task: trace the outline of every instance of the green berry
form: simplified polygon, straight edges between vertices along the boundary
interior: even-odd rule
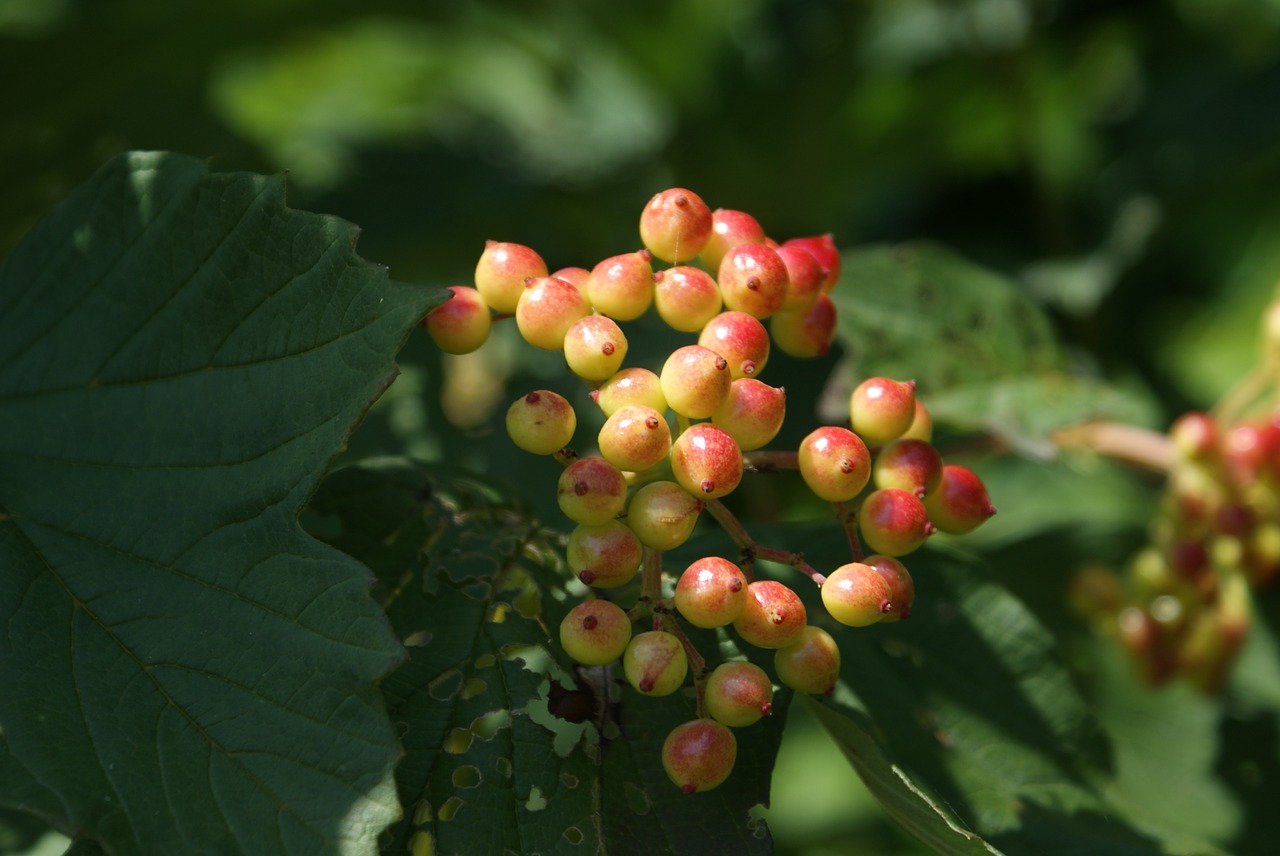
[[[727,361],[713,350],[697,345],[690,345],[676,349],[666,360],[659,376],[661,388],[669,407],[677,413],[692,419],[704,419],[710,417],[726,398],[731,380]]]
[[[607,258],[596,265],[591,271],[586,284],[588,300],[597,312],[619,321],[629,321],[640,317],[647,310],[653,299],[653,288],[651,255],[646,249],[636,252]]]
[[[549,455],[564,449],[570,442],[576,429],[576,414],[566,399],[556,393],[546,390],[538,390],[528,394],[511,405],[506,416],[506,427],[509,435],[518,447],[534,454]]]
[[[574,322],[566,332],[563,343],[566,362],[571,371],[584,380],[603,381],[613,376],[619,369],[627,353],[628,345],[626,337],[615,321],[603,315],[587,315]]]
[[[683,684],[688,671],[686,653],[680,640],[672,634],[664,631],[647,631],[633,637],[623,656],[623,668],[626,679],[637,692],[650,696],[667,696],[677,691]]]
[[[674,482],[668,481],[653,481],[636,491],[627,508],[626,522],[643,545],[656,550],[671,550],[685,543],[691,535],[704,504]]]
[[[639,570],[642,558],[642,547],[632,530],[620,521],[611,520],[599,525],[578,525],[570,534],[566,550],[566,558],[569,569],[585,584],[604,589],[622,586],[634,579]]]
[[[659,413],[665,412],[668,408],[658,375],[647,369],[636,367],[622,369],[609,378],[597,389],[591,393],[591,397],[604,413],[606,417],[610,416],[622,405],[637,405],[650,408]]]
[[[601,666],[613,662],[623,655],[631,636],[631,623],[624,610],[612,602],[601,600],[590,600],[576,605],[562,620],[559,633],[561,644],[567,655],[576,662],[588,666]]]
[[[626,505],[627,485],[621,471],[600,457],[583,457],[571,462],[561,474],[558,483],[557,498],[560,509],[571,519],[580,524],[601,525],[620,515]]]

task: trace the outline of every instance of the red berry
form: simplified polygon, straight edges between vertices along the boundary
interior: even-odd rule
[[[756,218],[745,212],[722,208],[712,212],[712,228],[710,236],[700,253],[700,259],[708,269],[717,271],[725,253],[733,247],[743,244],[765,244],[765,232]]]
[[[685,793],[690,794],[718,787],[728,777],[736,760],[736,739],[727,726],[709,719],[699,719],[676,726],[663,743],[661,756],[664,769],[673,783]]]
[[[821,594],[824,605],[833,618],[845,625],[856,627],[868,626],[879,622],[893,609],[890,585],[877,570],[860,561],[843,565],[831,573],[822,584]]]
[[[816,429],[803,439],[799,447],[798,464],[801,475],[808,486],[818,497],[829,502],[845,502],[855,497],[868,482],[871,470],[870,454],[862,440],[853,432],[839,426],[827,426]]]
[[[751,725],[772,712],[773,684],[763,669],[749,662],[741,661],[730,661],[721,664],[714,669],[707,678],[704,690],[704,701],[708,714],[720,723],[732,727],[743,727]]]
[[[863,563],[881,575],[889,585],[891,610],[880,617],[881,622],[888,623],[908,618],[915,594],[913,579],[904,565],[896,559],[882,555],[875,555],[865,559]]]
[[[569,569],[585,584],[598,588],[615,588],[630,582],[638,572],[642,557],[642,547],[635,535],[625,524],[615,519],[599,525],[579,525],[570,534],[566,550],[566,558]]]
[[[785,413],[785,389],[772,387],[754,378],[745,377],[732,381],[726,399],[712,415],[712,423],[729,433],[743,452],[761,448],[774,439],[783,424]]]
[[[829,292],[839,279],[841,271],[841,257],[838,249],[831,234],[826,235],[791,239],[784,242],[784,246],[789,245],[801,246],[809,251],[823,269],[823,292]]]
[[[835,640],[826,630],[809,624],[798,641],[775,652],[774,665],[780,681],[797,692],[831,694],[839,675],[841,661],[840,650]]]
[[[710,210],[698,195],[689,190],[677,187],[660,192],[653,197],[642,212],[639,225],[639,234],[644,245],[655,257],[674,264],[694,258],[706,243],[711,233],[712,219]]]
[[[567,332],[576,321],[590,314],[591,309],[585,298],[574,285],[561,279],[549,276],[530,279],[526,283],[515,309],[515,318],[520,332],[525,340],[536,347],[546,350],[562,350]]]
[[[607,418],[598,435],[597,442],[602,456],[620,470],[635,472],[643,471],[663,460],[671,449],[670,429],[665,419],[656,411],[651,408],[637,405],[623,405]]]
[[[680,640],[672,634],[664,631],[647,631],[634,636],[627,647],[623,657],[624,676],[636,691],[646,696],[667,696],[677,691],[684,682],[688,672],[686,653]]]
[[[796,309],[782,309],[770,318],[770,333],[779,350],[793,357],[804,359],[826,355],[835,336],[837,323],[837,310],[833,301],[825,294],[820,294],[807,307]]]
[[[622,512],[626,503],[627,487],[624,476],[616,467],[599,457],[583,457],[571,462],[561,474],[558,481],[557,496],[559,507],[571,519],[579,524],[599,525],[610,521]]]
[[[476,288],[493,311],[506,314],[514,313],[527,279],[547,276],[548,270],[540,255],[529,247],[520,244],[490,240],[486,242],[485,248],[477,264],[474,276]]]
[[[707,272],[697,268],[685,266],[677,266],[653,274],[653,289],[655,309],[662,320],[673,329],[680,332],[696,332],[720,311],[722,303],[721,294],[717,283]]]
[[[689,623],[702,628],[715,628],[728,625],[738,618],[746,604],[748,583],[740,568],[735,564],[720,557],[711,556],[699,559],[689,565],[678,580],[674,594],[675,607]]]
[[[620,321],[634,320],[642,315],[648,309],[653,297],[653,287],[651,255],[646,249],[635,252],[611,257],[598,263],[592,270],[586,282],[587,296],[594,309],[600,313]]]
[[[807,614],[803,603],[795,592],[784,584],[773,580],[758,580],[749,584],[743,610],[733,624],[736,631],[743,640],[758,647],[773,649],[785,647],[799,640],[807,621]]]
[[[912,493],[894,488],[885,488],[874,491],[864,499],[858,513],[859,529],[864,541],[876,552],[895,557],[907,554],[918,548],[935,529],[921,500]]]
[[[780,311],[794,312],[810,307],[823,292],[823,287],[825,276],[824,270],[808,249],[795,244],[784,244],[775,250],[783,261],[788,271],[789,285],[786,298]]]
[[[925,498],[925,505],[930,520],[941,531],[951,534],[963,534],[971,531],[996,513],[984,485],[975,472],[959,465],[944,465],[939,486]]]
[[[678,483],[691,494],[702,499],[714,499],[731,493],[740,483],[744,469],[741,451],[731,436],[721,428],[707,423],[698,423],[685,430],[671,446],[670,456],[672,471]]]
[[[710,417],[723,402],[728,394],[731,377],[726,360],[714,351],[699,345],[689,345],[677,349],[667,359],[660,374],[660,384],[668,406],[677,413],[692,419],[702,419]]]
[[[717,279],[725,307],[730,310],[742,311],[759,319],[767,318],[783,306],[789,286],[787,268],[774,249],[762,244],[744,244],[732,248],[726,253],[718,269]]]
[[[872,471],[872,478],[877,488],[894,487],[909,491],[922,499],[940,484],[943,466],[942,457],[932,445],[925,441],[907,438],[901,438],[886,445],[876,456]]]
[[[852,428],[870,445],[883,445],[903,435],[911,425],[915,417],[914,381],[900,382],[886,377],[872,377],[859,384],[851,395],[850,406],[850,417]]]
[[[708,321],[699,333],[698,344],[711,350],[725,358],[733,378],[757,377],[766,365],[770,351],[770,335],[758,318],[740,311],[726,311],[715,316]]]
[[[437,346],[446,353],[459,355],[473,352],[483,345],[490,335],[491,327],[491,315],[488,305],[478,290],[464,286],[450,286],[451,298],[428,313],[421,323]]]

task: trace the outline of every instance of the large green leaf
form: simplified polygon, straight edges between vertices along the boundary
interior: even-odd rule
[[[390,777],[399,748],[374,683],[404,655],[368,592],[372,578],[357,562],[306,535],[296,522],[299,510],[363,413],[394,376],[394,353],[441,292],[398,284],[354,253],[355,227],[285,207],[283,178],[211,173],[198,160],[162,154],[131,154],[117,158],[39,223],[0,270],[0,625],[0,803],[41,815],[59,829],[113,853],[366,853],[399,810]]]

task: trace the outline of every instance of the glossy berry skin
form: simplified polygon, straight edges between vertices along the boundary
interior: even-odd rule
[[[567,655],[576,662],[588,666],[601,666],[613,662],[622,656],[631,638],[631,623],[624,610],[612,602],[601,600],[589,600],[578,604],[562,620],[559,631],[560,642]]]
[[[589,381],[604,381],[616,374],[625,358],[628,348],[626,336],[614,321],[604,315],[587,315],[574,322],[566,332],[563,342],[566,363],[572,372],[579,377]]]
[[[858,512],[859,531],[867,545],[875,552],[896,557],[915,551],[936,529],[922,501],[912,493],[896,488],[885,488],[874,491],[865,498]]]
[[[594,267],[587,279],[586,288],[589,301],[597,312],[619,321],[633,320],[643,315],[653,301],[653,273],[650,254],[646,249],[635,252],[611,257],[603,260]]]
[[[566,550],[566,558],[569,569],[585,584],[598,588],[615,588],[630,582],[638,573],[642,557],[642,547],[633,532],[623,522],[611,520],[599,525],[579,525],[570,534]]]
[[[626,522],[643,545],[656,550],[671,550],[685,543],[692,533],[704,504],[672,481],[655,481],[647,484],[636,491],[628,506]]]
[[[785,301],[789,283],[786,266],[774,250],[764,244],[742,244],[727,251],[719,267],[717,278],[725,308],[732,310],[741,311],[760,319],[765,319],[780,309]]]
[[[643,471],[663,460],[669,453],[672,445],[669,426],[664,418],[652,408],[636,405],[623,405],[607,418],[596,439],[602,456],[620,470],[634,472]]]
[[[474,277],[476,287],[492,311],[508,314],[514,313],[527,279],[547,276],[548,269],[540,254],[528,247],[518,243],[486,241],[485,248],[476,266]]]
[[[914,601],[915,591],[913,579],[906,567],[897,559],[882,555],[874,555],[864,559],[863,563],[881,575],[889,585],[891,609],[880,618],[881,623],[891,623],[908,618]]]
[[[704,702],[708,714],[718,722],[731,727],[745,727],[753,724],[772,712],[773,688],[772,682],[764,670],[750,662],[742,661],[728,661],[717,666],[707,678],[704,691]]]
[[[486,342],[491,332],[491,315],[488,305],[478,290],[464,286],[450,286],[451,297],[427,314],[421,323],[437,346],[445,353],[460,355],[474,352]]]
[[[797,642],[775,652],[774,666],[780,681],[795,691],[813,694],[831,694],[839,676],[841,657],[838,645],[828,632],[814,625],[808,625]]]
[[[683,792],[689,794],[708,790],[718,786],[728,777],[736,760],[737,748],[735,736],[727,726],[709,719],[698,719],[676,726],[664,741],[661,754],[663,767],[671,781]]]
[[[591,397],[604,413],[606,417],[610,416],[622,405],[636,405],[648,407],[660,413],[665,412],[668,408],[658,375],[647,369],[636,367],[623,368],[609,378],[597,389],[592,392]]]
[[[782,583],[772,580],[758,580],[749,584],[743,611],[733,623],[735,630],[743,640],[755,646],[770,649],[782,648],[799,640],[807,621],[807,614],[803,603],[795,592]]]
[[[650,696],[667,696],[677,691],[683,684],[688,672],[686,653],[680,640],[672,634],[664,631],[649,631],[634,635],[623,656],[623,670],[628,683],[640,694]]]
[[[699,254],[701,262],[710,270],[717,270],[726,252],[733,247],[743,244],[764,244],[766,240],[764,229],[755,217],[745,212],[721,208],[712,212],[712,227],[710,236]]]
[[[825,294],[819,294],[809,306],[798,309],[782,309],[770,318],[770,332],[774,342],[780,351],[790,356],[802,359],[816,358],[826,354],[835,338],[837,322],[837,312],[834,302]]]
[[[930,442],[932,438],[932,418],[926,406],[917,398],[915,404],[915,413],[910,426],[902,437]]]
[[[697,627],[709,629],[725,626],[734,622],[741,614],[746,604],[748,583],[740,568],[735,564],[721,557],[712,556],[698,559],[688,566],[677,582],[674,595],[675,608],[691,624]]]
[[[727,361],[713,350],[697,345],[689,345],[677,349],[671,353],[665,362],[659,376],[661,389],[669,407],[677,413],[692,419],[704,419],[710,417],[726,398],[731,380]]]
[[[680,485],[691,494],[704,500],[718,498],[732,492],[740,483],[744,468],[740,449],[730,434],[715,425],[699,422],[686,430],[671,444],[670,459],[673,474]]]
[[[565,267],[552,272],[550,276],[560,279],[573,285],[577,288],[584,298],[589,300],[587,289],[587,282],[590,273],[587,269],[579,267]]]
[[[515,444],[525,451],[541,455],[550,455],[568,446],[576,429],[576,415],[570,403],[557,393],[547,390],[537,390],[516,401],[509,407],[506,417],[507,432]]]
[[[822,291],[829,292],[839,280],[841,270],[841,259],[839,250],[835,243],[833,235],[826,234],[819,236],[793,238],[783,242],[783,246],[799,246],[804,248],[812,254],[823,270]]]
[[[755,377],[764,369],[771,351],[770,335],[760,320],[749,314],[737,311],[726,311],[710,319],[701,329],[697,344],[721,355],[728,363],[732,378]]]
[[[851,396],[850,405],[850,418],[852,429],[870,445],[883,445],[903,435],[911,425],[915,417],[914,381],[900,382],[886,377],[873,377],[865,380],[857,386]]]
[[[698,268],[683,266],[679,266],[656,272],[653,276],[654,305],[659,317],[671,328],[680,332],[697,332],[712,318],[720,312],[722,303],[719,287],[710,274]]]
[[[712,414],[712,423],[729,433],[743,452],[762,448],[774,439],[781,428],[785,415],[785,389],[772,387],[754,378],[739,378],[732,382],[724,403]]]
[[[792,244],[785,244],[775,249],[788,271],[789,286],[786,297],[780,311],[795,312],[811,307],[819,295],[823,294],[824,272],[821,266],[808,249]]]
[[[925,497],[925,505],[929,518],[938,530],[951,534],[964,534],[971,531],[995,514],[995,508],[991,503],[985,486],[976,473],[962,466],[952,464],[943,467],[940,483],[932,493]]]
[[[892,610],[891,589],[888,582],[873,568],[862,562],[853,562],[841,566],[830,574],[822,585],[821,594],[824,605],[833,618],[845,625],[855,627],[863,627],[878,623]]]
[[[798,458],[799,471],[806,484],[818,497],[829,502],[845,502],[855,497],[869,481],[871,469],[871,458],[866,446],[855,433],[839,426],[825,426],[816,429],[804,438],[800,444]]]
[[[711,211],[698,195],[687,189],[676,187],[657,193],[643,209],[639,225],[639,233],[643,244],[655,257],[673,264],[694,258],[700,252],[710,236],[712,225]]]
[[[918,497],[923,498],[940,484],[943,467],[942,457],[932,445],[925,441],[908,438],[900,438],[885,446],[876,456],[872,470],[872,479],[877,488],[896,487],[913,493]]]
[[[617,517],[626,507],[627,486],[624,476],[616,467],[599,457],[582,457],[570,463],[559,477],[557,489],[557,501],[562,512],[577,524],[601,525]]]
[[[576,321],[590,314],[591,308],[582,294],[573,284],[558,278],[549,276],[531,279],[526,283],[515,310],[515,317],[518,329],[525,340],[541,350],[562,350],[567,332]]]

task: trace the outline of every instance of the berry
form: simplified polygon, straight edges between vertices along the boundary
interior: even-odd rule
[[[1169,429],[1169,434],[1178,452],[1185,458],[1189,460],[1205,459],[1217,449],[1219,440],[1216,421],[1209,414],[1201,412],[1187,412],[1178,417]]]
[[[622,405],[610,415],[598,433],[597,441],[601,455],[620,470],[635,472],[643,471],[664,460],[672,446],[669,426],[663,417],[654,409],[638,405]]]
[[[647,631],[634,636],[627,647],[623,657],[623,668],[626,679],[637,692],[649,696],[667,696],[677,691],[683,684],[688,671],[686,654],[680,640],[672,634],[664,631]]]
[[[880,621],[885,624],[908,618],[915,594],[913,579],[904,565],[896,559],[882,555],[874,555],[862,560],[864,564],[878,572],[889,585],[890,611],[882,615]]]
[[[550,276],[569,283],[575,286],[583,297],[589,301],[587,287],[587,282],[590,272],[584,268],[578,267],[565,267],[551,273]]]
[[[665,412],[668,408],[665,397],[662,392],[658,375],[647,369],[636,367],[621,369],[591,393],[591,397],[602,410],[607,418],[623,405],[636,405],[648,407],[660,413]]]
[[[892,592],[888,581],[875,569],[864,563],[852,562],[841,566],[825,579],[821,588],[821,594],[824,605],[833,618],[845,625],[856,627],[863,627],[878,623],[894,608],[891,599]]]
[[[841,257],[832,234],[825,235],[790,239],[784,242],[783,246],[799,246],[804,248],[812,254],[822,269],[823,273],[822,290],[829,293],[839,279],[841,271]]]
[[[708,629],[722,627],[734,622],[741,614],[746,604],[748,583],[740,568],[735,564],[723,558],[713,556],[699,559],[688,566],[677,582],[674,594],[675,609],[692,625]]]
[[[925,441],[907,438],[901,438],[886,445],[876,457],[872,470],[873,483],[879,488],[894,487],[909,491],[922,499],[940,484],[943,465],[942,457],[932,445]]]
[[[614,321],[603,315],[588,315],[575,321],[566,333],[563,342],[566,363],[574,374],[586,380],[602,381],[612,377],[619,369],[628,351],[628,342],[622,331]]]
[[[699,268],[680,266],[657,272],[653,275],[654,304],[658,314],[667,325],[678,332],[696,332],[720,311],[723,302],[719,288],[712,276]]]
[[[872,377],[859,384],[851,395],[850,406],[850,417],[852,428],[870,445],[883,445],[903,435],[911,425],[915,417],[914,381],[901,382],[883,377]]]
[[[599,525],[579,525],[570,534],[566,550],[566,558],[569,569],[585,584],[598,588],[615,588],[630,582],[638,572],[642,557],[642,547],[633,532],[621,521],[611,520]]]
[[[671,188],[655,195],[642,211],[638,231],[644,246],[657,258],[673,264],[695,257],[707,242],[712,229],[712,216],[710,210],[698,195],[684,188]]]
[[[476,288],[493,311],[507,314],[514,313],[527,279],[547,276],[548,270],[544,261],[537,252],[524,245],[488,240],[475,269],[474,278]]]
[[[482,295],[476,289],[464,286],[450,286],[451,297],[426,315],[421,323],[437,346],[446,353],[460,355],[474,352],[486,342],[491,332],[491,313]]]
[[[866,497],[858,511],[858,523],[863,540],[876,552],[895,557],[907,554],[918,548],[935,529],[921,500],[912,493],[896,488],[883,488],[873,492]]]
[[[721,208],[712,212],[712,225],[711,232],[699,255],[702,262],[709,270],[717,270],[726,252],[733,247],[743,244],[764,244],[766,240],[764,230],[755,217],[742,211]]]
[[[780,311],[794,312],[809,308],[823,292],[824,271],[809,249],[793,244],[785,244],[775,249],[788,271],[789,286],[786,297]]]
[[[735,736],[727,726],[709,719],[698,719],[676,726],[664,741],[661,754],[663,767],[671,781],[685,793],[690,794],[715,788],[727,778],[736,760],[737,748]]]
[[[932,440],[932,420],[930,414],[924,404],[917,398],[915,404],[915,413],[910,426],[902,436],[904,438],[916,439],[928,442]]]
[[[543,350],[562,350],[568,329],[579,319],[590,314],[590,305],[575,286],[564,280],[549,276],[530,279],[526,284],[515,309],[515,317],[520,333],[527,342]]]
[[[780,681],[785,685],[798,692],[828,694],[832,692],[839,675],[841,661],[840,650],[835,640],[826,630],[809,624],[798,641],[775,652],[774,665]]]
[[[729,433],[743,452],[761,448],[773,440],[781,428],[785,415],[785,389],[772,387],[754,378],[738,378],[731,383],[728,395],[723,403],[712,415],[712,423]]]
[[[995,514],[995,508],[991,503],[984,484],[974,472],[961,465],[944,465],[938,487],[925,498],[925,506],[929,519],[938,530],[951,534],[963,534],[971,531]]]
[[[561,622],[559,634],[561,645],[569,657],[579,664],[590,666],[607,665],[622,656],[631,638],[631,623],[624,610],[612,602],[601,600],[589,600],[576,605]]]
[[[814,430],[800,443],[798,459],[799,470],[805,482],[818,497],[829,502],[845,502],[856,496],[869,481],[871,469],[870,455],[862,440],[853,432],[839,426],[825,426]]]
[[[583,457],[571,462],[561,474],[558,482],[557,499],[562,512],[578,524],[598,525],[606,523],[619,515],[625,509],[627,486],[621,471],[600,457]]]
[[[762,244],[742,244],[727,251],[718,269],[717,279],[725,307],[730,310],[742,311],[759,319],[767,318],[782,307],[789,285],[787,269],[782,260],[772,248]]]
[[[685,430],[671,446],[670,455],[672,471],[678,483],[692,495],[705,499],[714,499],[731,493],[740,483],[743,473],[743,464],[741,451],[730,434],[713,424],[698,423]]]
[[[729,661],[719,665],[708,676],[704,690],[704,701],[708,714],[720,723],[732,727],[745,727],[753,724],[772,711],[773,683],[763,669],[749,662],[741,661]]]
[[[808,306],[798,309],[782,309],[770,318],[770,332],[778,349],[790,356],[802,359],[819,357],[826,354],[835,338],[837,319],[836,306],[826,294],[820,294]]]
[[[651,255],[646,249],[632,253],[610,257],[598,263],[591,271],[586,283],[587,297],[595,310],[618,321],[634,320],[645,313],[653,299],[653,273],[651,263]]]
[[[773,649],[785,647],[798,641],[806,624],[807,616],[804,605],[795,592],[782,583],[771,580],[758,580],[748,585],[743,611],[733,623],[734,628],[743,640],[758,647]]]
[[[723,357],[728,363],[732,379],[757,376],[764,368],[770,352],[770,336],[763,324],[754,316],[738,311],[727,311],[714,316],[701,329],[697,344],[713,351]]]
[[[691,419],[702,419],[710,417],[726,398],[731,379],[727,361],[714,351],[699,345],[689,345],[677,349],[667,358],[659,375],[662,392],[670,409]]]
[[[534,454],[549,455],[564,449],[570,442],[576,429],[576,414],[568,401],[556,393],[546,390],[538,390],[528,394],[511,405],[506,415],[506,430],[513,441],[519,448]]]
[[[643,545],[656,550],[671,550],[685,543],[691,535],[703,506],[702,502],[695,498],[673,481],[655,481],[641,487],[632,498],[628,507],[626,522]]]

